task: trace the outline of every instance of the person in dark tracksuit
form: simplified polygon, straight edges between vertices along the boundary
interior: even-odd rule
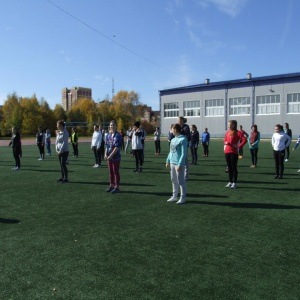
[[[192,163],[191,161],[190,165],[195,165],[197,164],[198,156],[197,152],[199,144],[199,133],[197,129],[196,125],[192,125],[191,127],[191,131],[190,136],[191,134],[190,146],[192,158]]]
[[[45,135],[43,131],[42,132],[42,127],[39,126],[38,129],[38,133],[36,135],[36,143],[39,149],[40,157],[38,160],[44,160],[45,154]]]
[[[12,138],[10,144],[9,142],[9,146],[12,146],[13,156],[15,160],[15,168],[14,166],[11,170],[15,171],[19,171],[20,169],[20,159],[21,151],[20,153],[21,145],[20,134],[16,127],[13,127],[12,130]]]
[[[69,153],[68,143],[69,135],[65,127],[65,121],[61,120],[57,122],[57,127],[58,129],[56,139],[56,150],[60,164],[61,170],[61,178],[57,180],[57,182],[66,183],[68,182],[68,176],[67,161]]]

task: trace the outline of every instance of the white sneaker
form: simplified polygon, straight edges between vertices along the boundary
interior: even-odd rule
[[[14,167],[10,170],[15,170],[17,168],[15,167]]]
[[[95,168],[99,167],[98,166],[98,164],[96,164],[92,167]]]
[[[14,170],[15,171],[19,171],[21,169],[19,167],[15,167]]]
[[[299,173],[300,172],[300,168],[297,172]]]
[[[184,204],[185,203],[185,199],[184,198],[180,198],[179,201],[176,202],[176,204]]]
[[[40,158],[38,160],[40,161],[44,159]]]
[[[177,202],[177,198],[173,197],[172,197],[168,200],[166,201],[168,202]]]
[[[232,183],[230,182],[224,187],[229,188],[232,186]]]
[[[285,162],[288,162],[289,160],[290,159],[285,159]]]
[[[236,189],[234,188],[236,188],[236,184],[234,183],[233,182],[230,188]]]

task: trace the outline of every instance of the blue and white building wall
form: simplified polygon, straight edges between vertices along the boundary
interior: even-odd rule
[[[274,126],[277,124],[289,123],[295,138],[300,132],[300,73],[295,73],[252,78],[250,72],[245,79],[233,80],[218,82],[210,82],[207,78],[204,84],[195,85],[162,90],[160,92],[161,128],[163,135],[167,135],[171,124],[176,123],[178,116],[185,116],[189,125],[195,124],[200,134],[206,126],[212,137],[223,137],[226,130],[228,120],[235,119],[239,125],[242,125],[245,131],[250,132],[252,123],[257,125],[262,137],[270,138],[274,131]]]

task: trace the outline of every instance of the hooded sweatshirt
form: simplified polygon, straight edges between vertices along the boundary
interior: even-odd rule
[[[186,136],[182,135],[178,135],[180,136],[175,136],[171,141],[170,147],[170,151],[166,161],[167,164],[172,164],[180,166],[184,166],[187,153],[187,146],[188,144]]]

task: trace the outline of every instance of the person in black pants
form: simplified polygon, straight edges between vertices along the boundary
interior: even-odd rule
[[[289,135],[285,134],[283,130],[283,126],[279,124],[278,123],[275,127],[275,131],[272,137],[273,156],[275,161],[275,169],[276,175],[275,173],[274,179],[281,179],[283,178],[284,166],[284,162],[285,152],[286,148],[290,145],[291,141],[291,139]]]
[[[284,131],[292,140],[292,131],[289,127],[289,123],[284,123]],[[289,161],[289,157],[290,153],[289,146],[287,146],[285,150],[286,156],[286,157],[285,161],[287,162]]]
[[[57,182],[66,183],[68,182],[68,171],[67,166],[66,166],[69,153],[68,143],[69,135],[66,129],[65,128],[65,121],[61,120],[57,122],[57,126],[58,130],[57,129],[56,146],[56,150],[60,164],[61,172],[61,178],[57,180]]]
[[[42,127],[39,126],[38,129],[38,133],[36,135],[36,143],[39,149],[40,154],[40,158],[37,160],[44,160],[45,154],[45,134],[42,130]]]
[[[9,142],[9,146],[12,146],[13,155],[15,160],[15,167],[10,170],[16,171],[20,170],[20,134],[16,127],[13,127],[12,130],[12,138],[10,144]]]
[[[190,146],[192,158],[192,163],[191,161],[190,165],[196,165],[197,163],[198,156],[197,152],[199,144],[199,133],[197,129],[196,125],[192,125],[191,127],[191,131],[190,135],[191,137]]]

